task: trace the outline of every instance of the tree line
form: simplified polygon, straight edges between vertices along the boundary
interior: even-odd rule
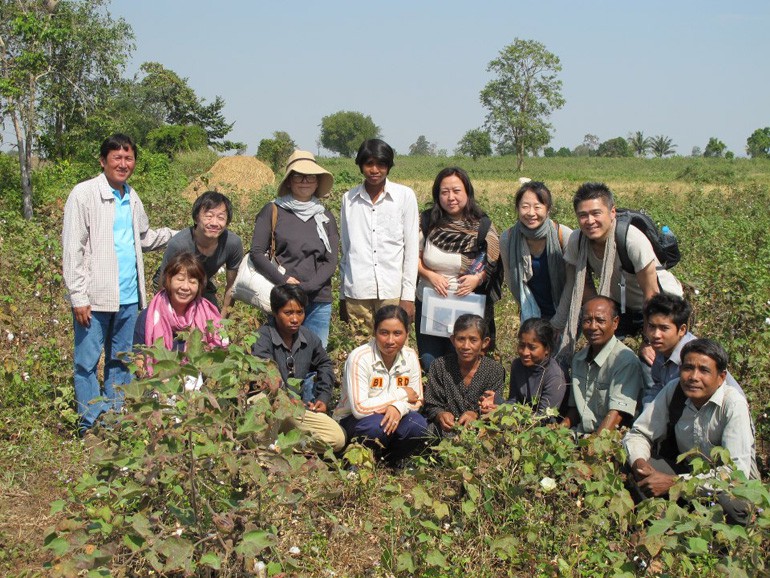
[[[33,212],[32,169],[34,156],[49,160],[89,160],[106,133],[126,132],[142,147],[167,154],[207,147],[220,151],[245,152],[246,144],[226,139],[234,124],[223,117],[224,100],[217,95],[211,103],[198,96],[185,79],[158,62],[144,62],[134,78],[123,78],[124,69],[135,47],[133,30],[123,18],[114,19],[107,10],[109,0],[0,0],[0,122],[12,128],[18,153],[23,215],[29,220]],[[677,147],[667,135],[647,137],[641,131],[602,142],[592,134],[573,149],[549,147],[551,136],[550,114],[566,104],[561,92],[560,60],[539,41],[516,39],[486,66],[492,77],[478,95],[488,113],[483,126],[466,131],[454,152],[474,159],[494,154],[515,156],[518,171],[528,155],[561,156],[670,156]],[[369,116],[356,111],[339,111],[323,117],[317,146],[350,158],[363,140],[381,136],[381,130]],[[277,171],[297,146],[288,133],[279,130],[259,143],[257,156]],[[753,157],[770,157],[770,127],[758,129],[747,139],[746,152]],[[408,148],[411,155],[444,156],[448,153],[422,135]],[[729,157],[733,155],[719,139],[711,138],[702,151],[696,146],[692,156]]]

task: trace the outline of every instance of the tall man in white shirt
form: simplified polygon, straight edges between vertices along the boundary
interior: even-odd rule
[[[65,205],[62,237],[63,259],[63,276],[74,318],[74,387],[81,434],[92,427],[100,414],[110,409],[120,410],[123,396],[114,386],[131,382],[132,376],[118,354],[131,351],[135,323],[138,313],[147,304],[142,252],[163,248],[176,231],[166,228],[151,230],[143,205],[136,192],[127,183],[136,166],[137,148],[129,136],[117,133],[106,139],[101,145],[100,158],[103,174],[74,186]],[[103,388],[97,380],[97,367],[103,351],[105,355]],[[100,396],[106,399],[94,402]]]
[[[392,182],[386,178],[394,163],[394,150],[381,139],[371,139],[362,143],[356,157],[356,163],[364,177],[364,182],[346,193],[342,200],[340,225],[341,229],[342,257],[340,264],[341,277],[340,316],[343,321],[356,320],[367,325],[371,332],[374,313],[383,305],[398,304],[413,318],[418,259],[419,219],[416,196],[411,188]]]

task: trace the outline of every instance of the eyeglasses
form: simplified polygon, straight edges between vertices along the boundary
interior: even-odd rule
[[[291,378],[295,377],[295,361],[292,355],[288,355],[286,359],[286,364],[288,372],[288,377]]]
[[[291,176],[292,182],[300,183],[304,181],[310,183],[315,183],[318,179],[318,175],[307,175],[294,172]]]

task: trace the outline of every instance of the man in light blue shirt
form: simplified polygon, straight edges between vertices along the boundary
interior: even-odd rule
[[[689,475],[689,467],[686,462],[677,463],[678,456],[695,448],[705,456],[709,456],[712,449],[717,446],[727,449],[735,465],[747,478],[758,479],[754,439],[754,430],[747,401],[739,391],[725,384],[728,356],[720,345],[709,339],[694,339],[683,347],[679,379],[670,382],[643,411],[623,440],[632,474],[630,489],[640,496],[666,496],[680,475]],[[729,523],[745,524],[749,520],[750,510],[747,503],[722,492],[716,495]],[[720,466],[713,474],[720,470],[729,471],[726,466]]]
[[[152,230],[141,201],[136,193],[127,183],[136,166],[136,147],[128,136],[116,133],[102,143],[100,153],[101,175],[74,186],[65,206],[62,238],[63,256],[63,275],[73,313],[75,345],[74,356],[74,379],[76,403],[80,420],[79,427],[81,434],[92,427],[100,414],[110,409],[120,410],[123,397],[114,385],[129,383],[132,377],[118,354],[131,350],[135,322],[139,309],[145,307],[146,299],[142,251],[162,249],[175,232],[167,228]],[[99,384],[96,373],[103,350],[105,355],[103,389]]]

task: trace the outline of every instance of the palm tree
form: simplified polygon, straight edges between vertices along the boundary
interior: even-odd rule
[[[645,137],[642,131],[638,131],[628,138],[628,142],[635,155],[640,157],[644,157],[650,149],[651,145],[651,140],[649,137]]]
[[[673,142],[671,138],[661,135],[653,137],[650,141],[650,150],[656,157],[661,158],[668,155],[674,154],[676,146]]]

